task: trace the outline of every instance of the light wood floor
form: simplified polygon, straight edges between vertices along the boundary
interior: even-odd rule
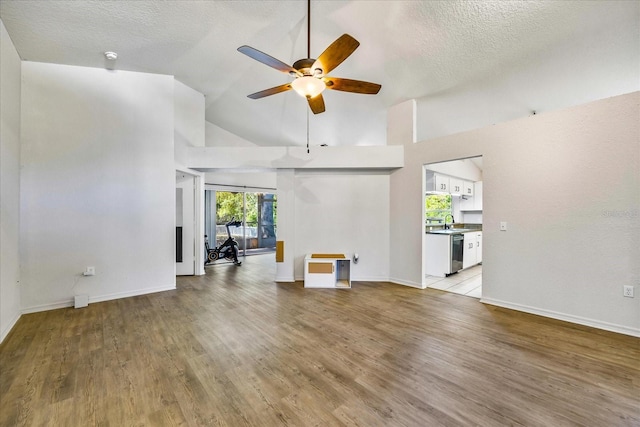
[[[355,282],[350,290],[303,289],[302,284],[276,284],[270,280],[274,275],[273,255],[247,257],[241,267],[221,263],[207,268],[207,276],[179,278],[178,290],[90,305],[83,309],[67,309],[24,315],[0,348],[0,426],[120,426],[209,425],[232,426],[456,426],[461,425],[496,426],[640,426],[640,339],[484,305],[476,299],[432,289],[421,290],[384,283]]]
[[[445,278],[427,275],[425,278],[425,283],[428,288],[436,289],[477,298],[482,298],[482,264],[478,264],[470,268],[460,271]]]

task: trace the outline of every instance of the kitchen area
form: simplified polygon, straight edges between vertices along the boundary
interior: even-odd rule
[[[471,158],[424,165],[424,235],[423,240],[424,286],[478,298],[482,296],[482,195],[483,191],[482,174],[482,157]]]

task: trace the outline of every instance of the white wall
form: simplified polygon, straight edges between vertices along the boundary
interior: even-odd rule
[[[420,253],[417,249],[421,247],[421,173],[423,164],[479,155],[483,155],[483,243],[483,301],[516,309],[640,336],[640,298],[623,298],[622,285],[634,285],[638,294],[640,279],[640,190],[640,93],[636,92],[567,109],[537,115],[472,131],[417,143],[405,140],[405,166],[391,175],[391,251],[403,254],[403,260],[391,263],[391,277],[407,284],[420,284],[423,272]],[[508,221],[508,232],[499,232],[499,221]],[[406,128],[406,120],[401,120],[397,125]]]
[[[638,91],[640,87],[638,76],[640,60],[638,21],[640,10],[639,2],[609,1],[600,3],[607,11],[600,17],[607,29],[598,33],[598,37],[567,37],[547,44],[542,55],[535,54],[511,64],[500,63],[501,79],[495,79],[493,75],[485,76],[478,70],[476,79],[470,84],[444,88],[417,100],[417,140],[425,140],[488,126],[530,116],[534,110],[539,114],[557,110],[569,106],[576,106],[607,97]],[[576,4],[573,24],[567,23],[568,28],[580,22],[581,8]],[[519,46],[520,42],[514,41],[513,46]],[[532,39],[538,35],[531,33]]]
[[[473,182],[482,181],[482,171],[475,165],[471,159],[462,159],[446,162],[434,163],[428,164],[424,167],[428,170]]]
[[[283,257],[282,262],[276,262],[276,276],[275,280],[279,282],[291,282],[295,281],[295,270],[294,266],[296,257],[296,225],[295,202],[296,198],[295,189],[295,169],[278,169],[277,174],[277,241],[283,242]]]
[[[205,108],[204,95],[196,91],[174,79],[174,146],[175,160],[178,165],[184,165],[187,161],[186,147],[203,147],[205,144]]]
[[[227,131],[216,125],[209,122],[205,122],[205,143],[206,147],[221,146],[250,147],[256,146],[257,145],[232,133]]]
[[[22,63],[22,162],[20,239],[22,270],[22,304],[25,311],[35,311],[70,305],[74,294],[89,294],[91,302],[175,288],[174,264],[175,202],[174,130],[174,78],[167,76],[29,62]],[[96,276],[81,277],[85,266],[96,266]]]
[[[355,171],[315,172],[297,170],[295,176],[295,280],[303,280],[304,273],[303,262],[305,255],[311,253],[345,253],[349,256],[355,252],[359,253],[360,257],[359,263],[351,266],[351,280],[387,281],[389,276],[389,172]]]
[[[223,190],[227,191],[244,191],[244,187],[247,187],[247,191],[262,191],[269,192],[268,189],[275,189],[277,185],[276,172],[275,170],[267,172],[248,172],[230,170],[220,170],[216,172],[210,172],[205,174],[205,183],[219,187],[222,186],[229,186]]]
[[[190,168],[206,172],[218,169],[237,169],[245,171],[260,171],[278,169],[333,169],[337,170],[350,169],[383,169],[387,170],[404,166],[404,148],[400,146],[339,146],[313,147],[308,153],[306,148],[301,146],[280,147],[193,147],[188,150],[188,164]]]
[[[1,19],[0,22],[0,190],[0,336],[1,343],[20,316],[20,290],[19,286],[20,276],[19,250],[20,200],[20,133],[21,61]]]

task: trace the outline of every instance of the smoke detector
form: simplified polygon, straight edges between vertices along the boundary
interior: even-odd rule
[[[106,59],[111,60],[116,60],[118,56],[117,53],[109,51],[105,52],[104,51],[104,55]]]

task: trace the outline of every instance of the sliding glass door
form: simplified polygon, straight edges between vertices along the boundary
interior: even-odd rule
[[[211,190],[205,190],[205,230],[211,246],[221,244],[228,237],[226,223],[236,219],[242,221],[242,226],[229,228],[232,237],[237,240],[241,256],[275,251],[276,231],[276,216],[277,210],[276,195],[269,193],[243,192],[235,192]]]

